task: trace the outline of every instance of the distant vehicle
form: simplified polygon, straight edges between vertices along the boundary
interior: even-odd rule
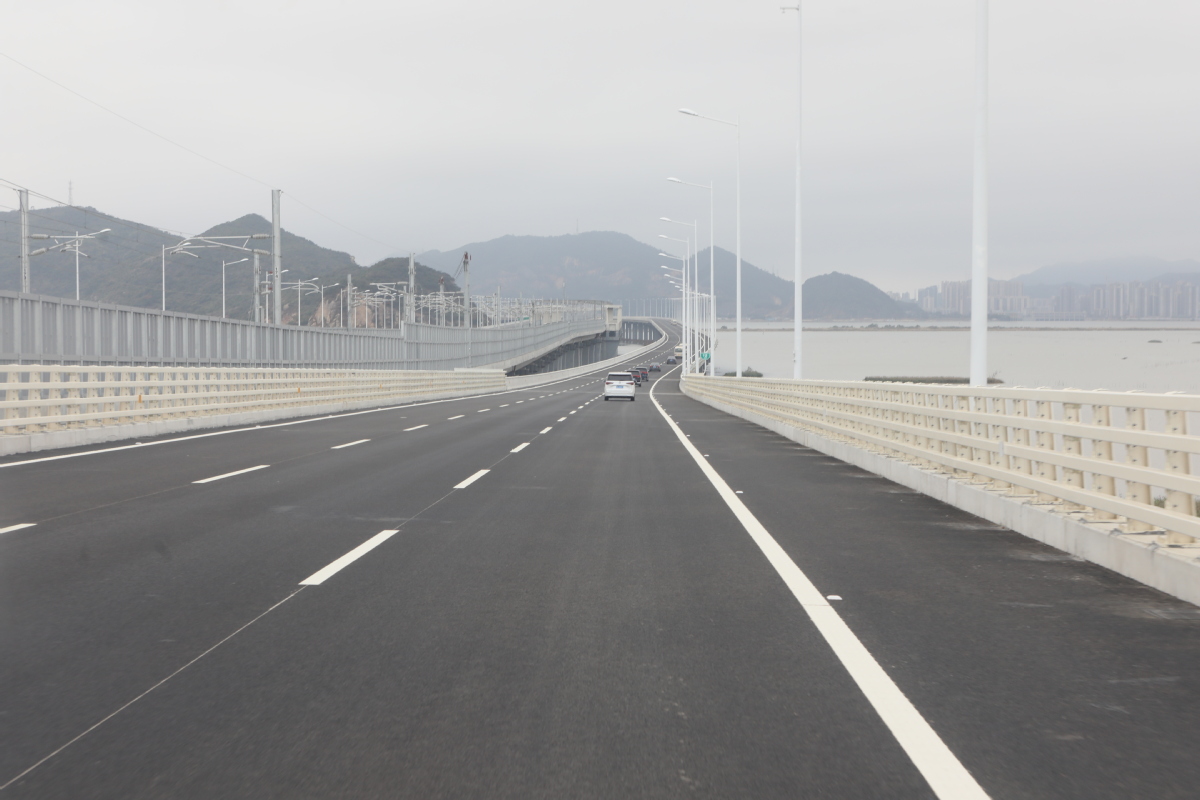
[[[678,363],[675,357],[671,356],[666,359],[666,364],[671,365],[677,364]]]
[[[677,359],[682,359],[683,355],[683,349],[681,345],[674,346],[673,356]]]
[[[609,373],[604,383],[603,397],[606,402],[612,397],[628,397],[631,401],[635,401],[636,382],[631,372]]]
[[[661,371],[661,366],[657,362],[650,364],[648,371],[651,372],[657,372]]]
[[[640,372],[635,369],[636,368],[631,368],[629,373],[636,384],[640,386],[641,382],[641,377]]]
[[[639,367],[638,369],[642,381],[649,381],[649,370],[644,367]]]

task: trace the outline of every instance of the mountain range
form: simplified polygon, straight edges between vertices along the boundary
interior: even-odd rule
[[[1185,279],[1200,280],[1200,260],[1180,260],[1174,261],[1151,257],[1124,257],[1080,262],[1061,263],[1042,267],[1015,278],[1027,287],[1069,284],[1089,285],[1140,281]]]

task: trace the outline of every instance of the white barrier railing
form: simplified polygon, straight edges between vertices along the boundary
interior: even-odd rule
[[[575,377],[643,354],[658,344],[654,343],[616,358],[566,370],[507,378],[501,369],[420,370],[286,369],[248,369],[209,367],[115,367],[0,364],[0,438],[152,422],[254,413],[283,417],[304,414],[306,408],[335,406],[361,408],[392,403],[481,394],[529,387]]]
[[[853,382],[687,376],[683,390],[694,398],[741,409],[933,470],[947,472],[1014,495],[1033,496],[1037,502],[1053,503],[1087,521],[1110,522],[1128,532],[1162,531],[1164,544],[1193,544],[1200,536],[1195,495],[1200,494],[1195,460],[1200,451],[1200,436],[1189,435],[1189,416],[1200,419],[1200,396],[1127,392],[977,387],[899,383]]]
[[[107,367],[0,365],[0,434],[17,435],[194,417],[292,409],[332,404],[383,404],[410,399],[473,394],[506,389],[504,372],[497,370],[467,370],[385,371],[314,369],[245,369],[157,367]]]

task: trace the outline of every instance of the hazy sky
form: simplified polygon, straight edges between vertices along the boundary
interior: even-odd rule
[[[671,228],[659,216],[707,218],[706,193],[665,182],[667,176],[717,184],[717,244],[733,250],[734,131],[678,114],[681,106],[743,122],[743,248],[747,260],[791,276],[797,21],[774,0],[443,1],[27,2],[0,1],[0,51],[188,148],[284,191],[284,226],[368,263],[398,251],[444,249],[501,235],[618,230],[648,242]],[[1048,263],[1130,255],[1200,258],[1200,4],[1192,0],[992,0],[992,275],[1005,278]],[[839,269],[896,291],[969,275],[974,11],[973,0],[804,0],[805,269],[808,276]],[[74,180],[76,202],[168,229],[195,232],[251,211],[269,215],[269,188],[189,155],[0,57],[0,177],[62,200]],[[15,193],[0,188],[0,207],[15,206]],[[358,232],[352,232],[302,206],[302,202]]]

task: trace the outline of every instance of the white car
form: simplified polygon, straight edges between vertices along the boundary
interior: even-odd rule
[[[604,400],[608,401],[611,397],[626,397],[632,401],[635,400],[636,382],[632,374],[628,372],[620,372],[618,373],[610,373],[605,380],[603,394]]]

